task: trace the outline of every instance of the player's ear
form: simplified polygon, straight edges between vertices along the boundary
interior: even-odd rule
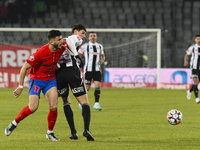
[[[55,39],[53,38],[52,37],[49,41],[49,44],[54,44]]]

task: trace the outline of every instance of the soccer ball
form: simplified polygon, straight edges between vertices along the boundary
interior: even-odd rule
[[[179,110],[175,109],[170,110],[167,114],[167,121],[172,125],[176,125],[180,123],[181,123],[182,119],[183,119],[183,115],[182,114]]]

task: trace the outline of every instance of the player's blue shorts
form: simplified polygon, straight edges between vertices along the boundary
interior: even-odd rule
[[[57,84],[56,79],[51,80],[47,81],[43,81],[35,79],[30,79],[29,82],[29,96],[32,95],[38,95],[40,98],[40,93],[42,89],[44,95],[45,95],[47,91],[53,87],[57,87]]]

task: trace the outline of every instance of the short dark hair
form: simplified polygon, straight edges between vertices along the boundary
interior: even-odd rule
[[[73,25],[72,29],[72,33],[74,33],[75,30],[79,30],[77,31],[84,30],[86,32],[87,32],[86,27],[81,24],[77,23],[78,24]]]
[[[61,36],[61,32],[58,30],[50,30],[47,36],[48,40],[52,39],[50,38],[55,38],[57,36]]]
[[[90,33],[89,31],[89,35],[91,33],[95,33],[96,35],[96,32],[92,31]]]
[[[200,35],[196,35],[195,38],[198,37],[200,37]]]

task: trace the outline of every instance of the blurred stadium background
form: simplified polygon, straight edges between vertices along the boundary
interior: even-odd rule
[[[5,28],[71,28],[72,25],[76,23],[80,23],[84,25],[88,28],[148,28],[158,28],[162,30],[161,41],[161,68],[183,68],[183,58],[188,47],[194,43],[194,38],[196,34],[199,34],[199,27],[200,15],[199,17],[200,3],[198,0],[83,0],[34,0],[30,1],[24,0],[0,0],[0,27]],[[103,44],[107,55],[108,67],[139,67],[132,64],[137,64],[136,59],[128,58],[130,51],[124,52],[127,57],[119,57],[123,54],[118,52],[114,60],[111,56],[114,53],[116,53],[116,49],[110,51],[106,49],[124,43],[130,43],[137,39],[150,36],[150,35],[140,35],[133,33],[111,33],[113,34],[98,33],[98,42]],[[42,45],[46,43],[46,33],[14,33],[0,32],[0,45]],[[145,53],[149,58],[149,60],[156,55],[155,52],[151,53],[147,51],[151,54]],[[155,62],[154,65],[144,67],[156,68]],[[139,52],[134,52],[130,55],[137,55]],[[153,46],[154,50],[157,48]],[[129,60],[133,61],[131,64]],[[70,33],[65,34],[69,35]]]
[[[1,0],[1,5],[5,1],[8,11],[6,21],[1,20],[0,27],[28,27],[35,28],[40,27],[44,28],[48,27],[53,28],[69,28],[74,24],[78,22],[83,24],[88,28],[161,28],[163,32],[162,39],[162,51],[166,50],[165,57],[166,63],[161,65],[168,67],[182,67],[185,51],[191,43],[194,43],[194,36],[199,33],[199,26],[200,16],[199,18],[200,2],[197,0],[83,0],[85,1],[79,0],[35,0],[29,1],[23,0]],[[45,4],[44,12],[43,13],[38,5],[42,5]],[[100,41],[106,46],[110,43],[105,41]],[[118,39],[123,37],[114,37]]]

